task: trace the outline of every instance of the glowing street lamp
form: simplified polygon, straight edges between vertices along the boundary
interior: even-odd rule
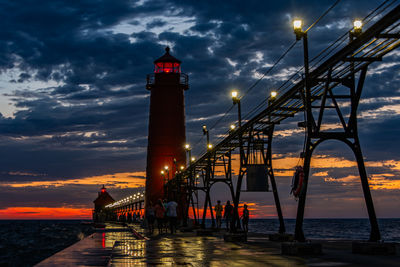
[[[275,99],[277,95],[277,92],[275,91],[271,91],[270,97],[272,98],[270,99]]]
[[[357,36],[361,34],[362,32],[362,28],[363,24],[361,20],[357,19],[355,21],[354,19],[353,25],[353,29],[354,29],[352,33],[355,36]]]
[[[236,127],[234,124],[231,124],[230,127],[230,131],[234,131]]]
[[[210,143],[209,138],[209,132],[206,125],[204,125],[202,126],[203,134],[204,135],[206,135],[207,145],[207,147]]]
[[[238,106],[238,125],[240,129],[241,127],[241,107],[240,98],[238,97],[238,93],[236,90],[231,92],[232,100],[234,105],[237,104]]]
[[[293,26],[294,32],[296,36],[296,40],[301,40],[301,39],[305,33],[306,32],[303,32],[302,28],[302,24],[303,24],[302,20],[298,19],[295,19],[293,22]]]
[[[191,157],[191,162],[194,162],[195,161],[195,157]]]
[[[208,132],[207,127],[208,126],[204,125],[202,127],[203,133],[204,135]]]
[[[235,104],[239,101],[241,100],[238,98],[238,92],[235,90],[231,92],[232,99],[234,104]]]
[[[209,151],[210,150],[213,148],[213,145],[209,143],[207,147]]]
[[[185,149],[188,155],[188,161],[190,161],[191,157],[191,148],[189,144],[185,144]]]

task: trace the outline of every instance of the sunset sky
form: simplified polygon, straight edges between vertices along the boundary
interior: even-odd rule
[[[193,155],[197,156],[206,147],[200,126],[218,124],[210,133],[211,142],[215,142],[236,118],[236,108],[224,117],[225,112],[232,106],[230,91],[234,88],[243,93],[273,64],[295,39],[291,25],[293,18],[303,18],[307,28],[335,1],[207,1],[122,1],[87,0],[75,1],[60,0],[36,1],[24,0],[12,1],[0,0],[0,219],[90,219],[94,200],[103,183],[115,200],[124,197],[143,189],[145,178],[149,101],[149,91],[145,90],[146,74],[153,72],[153,61],[162,55],[167,45],[171,47],[171,54],[182,61],[182,72],[189,74],[190,89],[185,92],[187,142],[193,146]],[[370,65],[359,109],[359,132],[376,211],[379,218],[400,216],[400,54],[399,48],[379,62]],[[314,154],[305,214],[306,218],[366,218],[367,214],[354,156],[346,145],[335,141],[329,141],[319,146]],[[303,120],[303,114],[299,114],[276,127],[273,145],[273,160],[284,217],[295,218],[297,202],[289,193],[292,176],[303,146],[304,134],[296,123]],[[354,18],[363,18],[384,1],[343,0],[308,33],[311,58],[351,28]],[[275,69],[260,82],[241,102],[244,116],[267,97],[272,88],[277,88],[302,66],[302,47],[300,41]],[[262,193],[243,193],[243,202],[249,203],[252,216],[262,218],[276,218],[272,192]],[[229,200],[230,193],[225,185],[217,184],[212,190],[212,202]],[[388,10],[400,3],[396,1]]]

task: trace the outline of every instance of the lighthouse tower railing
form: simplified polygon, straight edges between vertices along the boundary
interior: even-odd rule
[[[189,77],[187,74],[183,73],[170,73],[172,74],[181,76],[179,77],[179,81],[180,87],[181,85],[183,89],[186,90],[189,88]],[[146,88],[147,89],[149,90],[153,88],[155,84],[155,75],[159,74],[157,73],[152,73],[147,75],[147,79]]]

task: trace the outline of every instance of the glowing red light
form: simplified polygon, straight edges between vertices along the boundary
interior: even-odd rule
[[[155,68],[154,72],[157,73],[176,73],[180,73],[180,65],[179,63],[165,62],[159,62],[155,64]]]

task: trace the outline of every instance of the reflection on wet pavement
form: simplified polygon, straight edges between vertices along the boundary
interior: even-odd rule
[[[283,258],[280,254],[280,250],[276,249],[266,248],[270,251],[260,251],[246,244],[227,243],[220,237],[201,237],[194,234],[179,234],[173,235],[164,234],[160,235],[154,234],[150,240],[138,240],[131,235],[122,232],[118,233],[115,232],[105,237],[115,240],[111,262],[111,266],[174,266],[178,265],[183,266],[241,266],[245,265],[262,266],[304,266],[302,261]],[[136,227],[137,231],[143,231]]]
[[[244,266],[248,267],[269,266],[277,267],[310,266],[398,266],[400,256],[386,256],[356,255],[351,253],[351,241],[323,242],[324,254],[317,257],[294,257],[281,255],[280,243],[268,241],[266,235],[250,233],[246,243],[239,243],[223,242],[223,231],[214,233],[214,236],[196,236],[194,232],[158,235],[157,231],[148,239],[137,239],[129,228],[120,224],[107,224],[105,229],[100,229],[94,234],[59,252],[38,264],[38,266],[172,266],[180,265],[185,266]],[[144,236],[144,230],[137,225],[128,225]]]

